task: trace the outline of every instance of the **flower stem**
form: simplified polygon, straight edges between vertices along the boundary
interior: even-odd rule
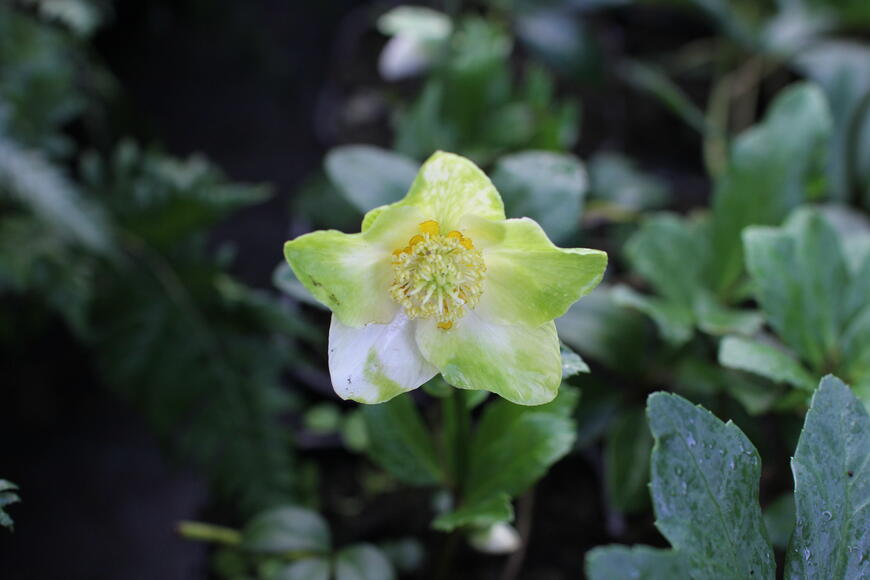
[[[184,538],[192,540],[211,542],[231,546],[238,546],[241,541],[241,533],[237,530],[230,528],[201,522],[187,521],[183,521],[178,524],[177,529],[178,533]]]
[[[453,421],[452,438],[453,462],[454,506],[458,506],[465,488],[468,469],[468,455],[471,419],[467,402],[466,391],[454,387],[451,391],[452,416]]]
[[[468,472],[468,456],[471,416],[468,406],[466,391],[452,387],[449,397],[444,400],[442,424],[447,469],[453,493],[453,509],[457,508],[461,503]],[[435,576],[438,580],[449,580],[452,576],[453,565],[457,549],[463,533],[457,529],[452,531],[444,541]]]

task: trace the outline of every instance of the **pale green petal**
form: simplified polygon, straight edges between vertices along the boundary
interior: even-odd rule
[[[285,244],[285,257],[299,280],[316,299],[331,309],[344,324],[355,327],[372,322],[384,324],[391,322],[399,306],[389,297],[389,287],[393,279],[391,252],[407,245],[409,239],[418,232],[419,224],[424,221],[418,208],[410,207],[386,207],[372,220],[369,228],[361,234],[345,234],[335,230],[318,231],[301,236]]]
[[[491,391],[514,403],[525,405],[536,405],[549,402],[556,396],[562,375],[561,357],[555,324],[551,321],[539,326],[504,325],[491,322],[470,311],[455,323],[453,328],[447,331],[438,328],[432,320],[417,320],[416,340],[423,356],[439,370],[446,381],[459,388]]]
[[[404,392],[417,388],[437,374],[437,369],[423,358],[417,346],[414,333],[414,324],[401,312],[388,324],[368,324],[359,328],[349,327],[333,316],[329,334],[329,369],[334,389],[341,398],[354,400],[363,403],[379,403],[384,402]]]
[[[553,245],[539,225],[531,219],[524,218],[504,221],[505,234],[502,242],[484,251],[486,270],[483,295],[477,308],[485,317],[506,323],[537,326],[564,314],[571,304],[594,289],[602,279],[607,263],[607,255],[603,251],[582,248],[562,249]]]
[[[365,240],[385,250],[389,258],[393,250],[404,248],[408,243],[411,237],[419,233],[419,225],[428,219],[419,208],[412,206],[400,206],[394,205],[373,209],[365,217],[370,221],[363,230],[363,236]],[[374,214],[374,218],[369,218],[370,214]]]
[[[467,215],[474,215],[493,220],[501,220],[505,218],[504,207],[501,198],[489,179],[476,165],[466,158],[453,154],[438,151],[426,161],[421,168],[406,197],[395,205],[408,205],[417,206],[426,216],[439,222],[443,232],[460,228],[461,219]]]
[[[328,307],[345,325],[357,327],[370,322],[388,323],[395,316],[398,306],[389,296],[388,290],[393,274],[390,255],[385,249],[364,239],[363,234],[345,234],[335,230],[327,230],[306,234],[286,243],[284,247],[285,258],[300,281],[316,299]]]

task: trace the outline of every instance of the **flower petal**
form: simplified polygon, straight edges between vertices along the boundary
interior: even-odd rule
[[[379,403],[384,402],[404,392],[415,389],[436,375],[438,370],[423,358],[415,342],[414,325],[403,313],[399,312],[389,324],[368,324],[360,328],[347,326],[334,316],[329,330],[329,369],[334,389],[341,398],[354,400],[363,403]]]
[[[504,325],[489,321],[472,311],[456,322],[451,330],[440,330],[432,320],[417,321],[416,340],[424,357],[438,368],[446,381],[459,388],[491,391],[514,403],[525,405],[539,405],[550,401],[556,396],[562,375],[561,358],[555,324],[551,321],[535,327],[523,325]]]
[[[372,322],[385,324],[391,321],[399,307],[389,296],[389,287],[394,276],[391,261],[391,251],[405,246],[409,238],[416,233],[422,218],[419,209],[414,207],[386,207],[376,215],[367,231],[359,234],[345,234],[335,230],[318,231],[301,236],[285,244],[284,251],[287,260],[297,277],[316,299],[331,309],[344,324],[355,327]]]
[[[422,166],[406,197],[396,204],[417,206],[429,218],[439,222],[443,231],[459,229],[461,218],[467,215],[476,215],[487,219],[500,220],[505,219],[504,207],[501,198],[489,179],[472,161],[458,155],[442,152],[436,152]]]
[[[331,309],[336,316],[347,325],[357,327],[369,322],[387,323],[393,319],[399,306],[389,297],[388,288],[393,276],[388,252],[364,239],[363,234],[345,234],[332,229],[306,234],[286,243],[284,247],[285,258],[300,281],[316,299]]]
[[[487,267],[483,293],[477,309],[483,316],[509,324],[539,325],[563,315],[573,303],[596,287],[601,280],[607,263],[607,254],[601,251],[581,248],[565,249],[555,247],[539,225],[531,219],[523,218],[504,221],[505,234],[502,242],[484,251],[484,261]]]

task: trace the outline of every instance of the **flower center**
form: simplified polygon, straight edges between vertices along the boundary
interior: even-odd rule
[[[408,245],[393,252],[394,279],[390,288],[391,297],[403,307],[408,318],[434,318],[441,329],[449,330],[455,321],[463,316],[466,308],[475,308],[483,291],[483,277],[486,269],[481,251],[474,248],[472,240],[464,236],[458,231],[451,231],[442,237],[438,222],[430,220],[419,224],[420,233],[410,238]]]

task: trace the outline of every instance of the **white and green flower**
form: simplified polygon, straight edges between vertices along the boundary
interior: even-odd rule
[[[484,173],[468,159],[440,151],[424,163],[404,200],[371,210],[363,219],[361,233],[346,234],[333,230],[312,232],[285,243],[285,256],[295,274],[311,293],[334,312],[329,335],[329,369],[337,395],[364,403],[379,403],[416,388],[440,372],[446,381],[459,388],[491,391],[517,404],[538,405],[554,399],[561,381],[560,347],[553,319],[562,315],[572,303],[593,289],[601,281],[607,260],[605,252],[588,249],[563,249],[555,247],[538,224],[527,218],[506,220],[501,197]]]

